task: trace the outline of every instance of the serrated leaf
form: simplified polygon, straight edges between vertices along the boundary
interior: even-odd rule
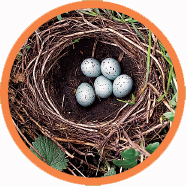
[[[104,174],[103,178],[104,177],[111,176],[116,174],[116,172],[114,168],[110,168],[112,169],[108,170],[108,172]]]
[[[69,165],[67,164],[68,160],[66,159],[65,158],[65,153],[51,140],[45,136],[40,136],[34,140],[36,141],[32,143],[34,148],[37,150],[46,161],[47,164],[52,167],[60,171],[61,171],[67,167]],[[38,158],[42,160],[42,159],[31,147],[30,149]]]
[[[147,151],[151,154],[158,148],[159,144],[159,142],[155,142],[155,143],[150,144],[145,148],[146,150]]]
[[[129,149],[122,152],[120,152],[120,155],[126,160],[136,160],[138,158],[139,154],[140,153],[136,150],[132,148]]]
[[[113,163],[118,166],[121,167],[126,168],[124,169],[131,168],[132,168],[137,165],[137,160],[131,160],[133,161],[129,160],[113,160]]]

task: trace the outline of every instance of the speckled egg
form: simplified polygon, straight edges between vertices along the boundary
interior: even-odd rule
[[[87,107],[91,105],[92,105],[95,100],[95,95],[93,87],[90,84],[86,83],[81,83],[78,87],[76,91],[76,99],[79,104],[85,107]]]
[[[94,86],[96,95],[100,97],[101,98],[108,98],[112,93],[112,87],[113,89],[112,83],[109,79],[105,78],[102,74],[101,76],[97,77],[94,82]]]
[[[111,80],[113,80],[121,74],[121,69],[120,65],[117,60],[116,60],[112,58],[108,58],[104,59],[101,63],[101,71],[103,75],[107,78]]]
[[[133,81],[131,77],[125,74],[123,74],[119,76],[114,80],[113,85],[113,93],[116,97],[121,98],[127,95],[131,92],[133,85]]]
[[[101,69],[99,61],[95,60],[97,59],[92,58],[88,58],[84,60],[81,64],[81,70],[84,75],[90,77],[98,77],[101,73]]]

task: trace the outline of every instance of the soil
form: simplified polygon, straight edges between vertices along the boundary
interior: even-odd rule
[[[86,108],[79,105],[76,100],[75,96],[75,92],[78,86],[83,82],[89,83],[93,86],[95,78],[90,78],[85,76],[81,71],[80,67],[83,60],[87,58],[92,57],[92,52],[95,40],[95,38],[85,38],[65,49],[68,54],[58,60],[58,62],[54,65],[52,69],[49,73],[46,79],[48,90],[55,103],[63,116],[67,119],[76,122],[100,121],[105,120],[109,120],[115,117],[116,114],[119,109],[124,103],[117,100],[117,98],[113,95],[106,99],[100,99],[98,96],[92,106]],[[96,47],[94,57],[100,62],[104,59],[110,57],[114,58],[117,60],[121,52],[121,50],[117,47],[103,43],[98,40]],[[135,64],[133,59],[125,55],[124,55],[120,63],[121,67],[121,73],[129,75],[133,78],[134,84],[131,94],[125,97],[124,100],[130,100],[132,92],[135,96],[135,89],[138,83],[134,75],[139,73],[139,70]]]

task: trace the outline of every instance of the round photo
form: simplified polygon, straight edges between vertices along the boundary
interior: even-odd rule
[[[184,91],[179,91],[184,88],[182,71],[173,48],[163,34],[147,19],[127,8],[111,3],[97,2],[99,8],[95,8],[95,4],[88,2],[80,2],[60,7],[50,12],[39,19],[22,35],[11,52],[4,73],[2,81],[2,92],[7,99],[2,100],[2,106],[7,126],[15,141],[26,156],[34,163],[45,171],[54,176],[71,182],[83,184],[102,184],[115,182],[137,174],[156,160],[170,143],[179,125],[183,110],[185,96]]]

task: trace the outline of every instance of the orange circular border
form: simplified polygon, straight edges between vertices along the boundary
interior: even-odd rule
[[[83,1],[65,5],[57,8],[45,14],[29,26],[22,34],[18,39],[12,49],[7,59],[4,69],[2,78],[1,89],[1,94],[2,108],[6,124],[13,139],[22,152],[35,164],[43,170],[53,176],[66,181],[78,184],[92,185],[92,184],[96,185],[113,183],[119,181],[126,179],[138,173],[146,168],[154,162],[164,151],[168,146],[172,140],[179,126],[183,112],[185,100],[185,91],[183,75],[181,67],[179,61],[175,52],[173,48],[167,39],[159,29],[151,22],[149,20],[138,13],[130,9],[123,6],[112,3],[106,2]],[[56,170],[49,166],[34,155],[25,144],[20,137],[13,123],[9,108],[8,97],[8,84],[12,66],[15,58],[18,52],[23,44],[26,40],[36,29],[49,20],[58,15],[69,11],[78,9],[87,8],[96,8],[104,8],[119,11],[117,12],[122,12],[136,19],[143,24],[153,32],[158,38],[162,43],[168,52],[173,63],[177,79],[178,85],[178,99],[177,108],[174,120],[170,129],[168,133],[163,141],[156,151],[148,158],[143,162],[131,169],[125,172],[112,176],[108,177],[94,178],[88,178],[76,177]]]

